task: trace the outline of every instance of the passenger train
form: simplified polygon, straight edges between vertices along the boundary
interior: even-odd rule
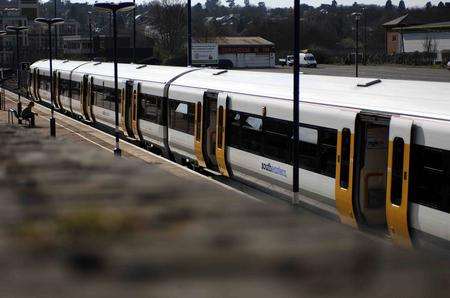
[[[381,230],[397,244],[408,247],[436,244],[449,250],[450,231],[450,83],[363,79],[302,74],[300,80],[301,91],[299,135],[300,141],[299,199],[302,204],[327,213],[354,227]],[[124,135],[156,150],[166,157],[213,171],[287,198],[292,198],[293,163],[292,74],[287,74],[181,67],[127,64],[119,64],[120,127]],[[41,60],[30,66],[29,92],[36,101],[50,102],[50,80],[54,81],[56,109],[85,121],[115,127],[113,63],[58,60],[53,62],[53,74],[49,73],[49,60]]]

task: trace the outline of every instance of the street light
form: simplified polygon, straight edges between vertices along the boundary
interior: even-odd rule
[[[19,39],[19,34],[20,32],[28,30],[28,27],[24,26],[6,26],[6,31],[8,31],[15,32],[16,36],[16,65],[17,85],[18,98],[17,111],[19,115],[21,115],[22,109],[22,108],[20,86],[21,77],[20,79],[20,69],[19,64],[20,66],[19,57],[20,52],[19,50],[20,46]],[[20,125],[21,124],[21,120],[19,119],[18,121]]]
[[[133,11],[133,61],[131,62],[136,63],[136,13],[135,0],[133,0],[133,6],[134,4]]]
[[[355,17],[356,24],[355,37],[356,41],[355,52],[355,77],[358,77],[358,65],[359,47],[359,21],[361,17],[361,13],[357,12],[351,14]]]
[[[2,83],[3,79],[4,66],[3,53],[3,42],[2,40],[1,56],[1,71],[0,84]],[[4,36],[8,33],[7,32],[2,30],[1,32],[0,30],[0,36]]]
[[[93,44],[92,27],[92,11],[90,11],[88,12],[89,18],[89,30],[90,48],[90,60],[93,60],[94,58]]]
[[[51,106],[50,132],[51,137],[55,137],[56,135],[56,121],[54,117],[54,95],[55,97],[53,86],[53,80],[52,57],[52,44],[51,35],[52,37],[51,29],[52,25],[63,24],[64,20],[60,18],[36,18],[34,22],[48,25],[49,51],[49,70],[50,84]]]
[[[299,58],[300,50],[299,52],[300,42],[299,38],[300,30],[300,0],[295,0],[294,5],[294,49],[293,53],[294,57],[293,78],[293,143],[293,152],[294,156],[293,161],[293,203],[298,204],[299,184],[299,107],[300,103],[299,101],[300,93],[299,62]]]
[[[192,25],[191,18],[192,20],[191,5],[191,0],[187,0],[187,45],[188,57],[187,62],[188,66],[192,66]]]
[[[133,2],[123,2],[121,3],[95,3],[94,5],[99,11],[106,12],[111,14],[113,18],[113,37],[114,45],[113,43],[114,66],[114,85],[115,93],[114,91],[115,105],[115,132],[116,146],[114,150],[114,156],[121,156],[121,151],[119,147],[119,139],[120,135],[119,126],[119,110],[118,87],[118,76],[117,41],[117,22],[116,20],[117,12],[121,12],[133,10],[135,6]]]

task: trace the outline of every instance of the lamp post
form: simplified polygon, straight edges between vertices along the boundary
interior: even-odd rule
[[[1,55],[1,71],[0,84],[2,84],[3,79],[4,65],[3,52],[4,48],[3,46],[3,42],[2,40]],[[3,36],[4,36],[8,33],[5,31],[1,30],[0,33],[0,37]]]
[[[57,59],[58,55],[58,35],[57,28],[55,28],[55,59]],[[54,0],[54,18],[57,18],[57,0]]]
[[[191,0],[187,0],[187,49],[188,53],[187,58],[187,64],[188,66],[192,66],[192,20],[192,13]]]
[[[363,61],[365,66],[367,63],[367,14],[365,6],[362,10],[363,10],[364,22],[363,40],[363,54],[364,58]]]
[[[89,18],[89,31],[90,49],[90,60],[93,60],[94,58],[93,44],[92,27],[92,11],[90,11],[88,12]]]
[[[121,151],[119,147],[119,140],[120,136],[119,125],[119,109],[118,86],[118,76],[117,41],[117,24],[116,17],[118,12],[123,11],[121,12],[132,10],[135,6],[133,2],[123,2],[121,3],[95,3],[94,6],[99,10],[104,12],[108,12],[112,15],[113,21],[113,39],[114,43],[113,47],[114,63],[114,85],[115,93],[114,91],[115,105],[115,136],[116,146],[114,150],[114,156],[121,156]]]
[[[299,58],[300,50],[299,52],[300,42],[299,38],[300,30],[300,0],[295,0],[294,5],[294,49],[293,53],[294,57],[293,78],[293,143],[293,156],[294,154],[293,163],[293,202],[295,205],[298,201],[299,185],[299,103],[299,90],[300,86],[299,69]]]
[[[6,26],[6,31],[8,31],[15,32],[16,36],[16,66],[17,86],[18,98],[17,111],[20,116],[22,109],[21,97],[20,86],[21,81],[20,74],[20,49],[19,36],[20,32],[22,32],[28,30],[28,27],[24,26]],[[21,124],[21,120],[19,118],[18,122]]]
[[[358,65],[359,47],[359,21],[361,17],[361,13],[352,13],[352,14],[355,18],[356,23],[355,38],[356,42],[355,51],[355,77],[358,77]]]
[[[134,4],[133,13],[133,45],[132,62],[135,63],[136,63],[136,13],[135,0],[133,0],[133,6]]]
[[[54,117],[54,97],[55,97],[53,85],[53,79],[52,56],[52,42],[51,38],[52,34],[51,29],[53,25],[61,24],[65,21],[64,20],[60,18],[36,18],[34,22],[48,25],[49,53],[49,68],[50,86],[51,108],[50,131],[50,135],[53,137],[57,136],[56,135],[56,120]]]

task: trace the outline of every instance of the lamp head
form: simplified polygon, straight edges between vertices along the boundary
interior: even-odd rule
[[[135,4],[132,2],[123,2],[119,3],[106,2],[102,3],[95,3],[94,5],[96,9],[102,12],[107,12],[120,11],[122,12],[129,11],[135,8]]]

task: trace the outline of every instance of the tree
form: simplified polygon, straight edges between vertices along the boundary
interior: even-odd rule
[[[404,1],[402,0],[399,2],[398,11],[401,12],[402,12],[406,10],[406,6]]]
[[[385,9],[387,10],[391,10],[393,9],[393,5],[391,0],[387,0],[385,5]]]
[[[266,11],[266,7],[265,2],[261,2],[263,1],[259,2],[258,3],[258,8],[262,9],[262,10]]]
[[[441,9],[445,7],[444,3],[441,1],[438,3],[438,8],[442,8]]]
[[[206,0],[205,4],[205,8],[209,11],[211,11],[215,10],[219,7],[220,3],[220,0]]]
[[[250,0],[244,0],[244,3],[245,7],[249,7],[250,5]]]
[[[184,0],[161,0],[159,1],[155,1],[149,4],[149,14],[150,18],[149,20],[152,30],[152,37],[156,44],[156,47],[160,53],[164,58],[171,58],[180,56],[186,51],[181,45],[183,45],[185,41],[184,37],[185,35],[185,27],[183,22],[168,22],[167,20],[185,20],[185,7]]]
[[[235,7],[235,0],[226,0],[226,2],[227,2],[229,7],[231,8]]]
[[[433,7],[433,6],[431,2],[427,2],[425,6],[426,9],[429,10]]]
[[[331,8],[336,8],[337,6],[337,1],[335,0],[333,0],[331,6],[333,7]]]

